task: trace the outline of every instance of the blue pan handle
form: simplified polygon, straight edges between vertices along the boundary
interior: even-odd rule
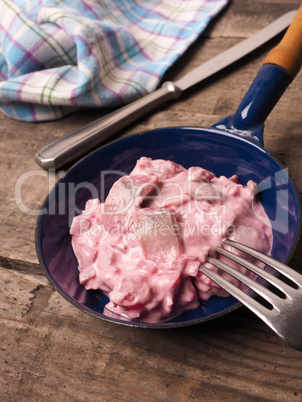
[[[229,116],[214,125],[213,127],[247,138],[262,145],[263,139],[264,122],[284,92],[301,68],[302,58],[302,6],[300,6],[298,12],[279,45],[274,48],[268,55],[264,63],[234,115]]]

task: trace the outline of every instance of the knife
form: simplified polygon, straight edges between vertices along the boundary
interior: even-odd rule
[[[55,169],[65,165],[79,158],[114,135],[119,131],[140,117],[167,101],[172,99],[176,99],[181,95],[183,91],[202,81],[235,62],[253,51],[283,31],[289,26],[297,12],[296,9],[285,14],[269,25],[255,34],[204,63],[174,82],[165,82],[160,88],[149,94],[133,102],[66,135],[41,149],[35,156],[35,160],[39,165],[45,169]]]

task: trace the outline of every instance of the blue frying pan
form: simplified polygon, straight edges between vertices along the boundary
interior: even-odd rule
[[[135,135],[100,148],[87,156],[70,169],[51,192],[45,201],[38,219],[36,231],[36,250],[41,265],[49,279],[63,297],[83,311],[99,318],[116,323],[139,327],[156,328],[166,328],[191,325],[206,321],[228,313],[241,305],[234,297],[223,298],[214,296],[201,304],[199,308],[185,312],[180,316],[166,323],[158,324],[130,321],[116,314],[106,315],[106,306],[109,298],[100,291],[88,291],[79,283],[77,261],[72,249],[69,231],[72,218],[83,210],[88,199],[98,197],[103,201],[113,183],[122,174],[128,174],[133,168],[137,160],[143,156],[171,160],[188,168],[192,166],[200,166],[213,172],[218,176],[223,175],[229,177],[236,173],[244,186],[250,179],[258,183],[258,194],[272,225],[273,237],[272,256],[283,262],[288,262],[296,247],[300,233],[300,199],[294,183],[285,167],[267,151],[263,147],[263,130],[265,120],[300,68],[301,54],[296,58],[297,62],[289,61],[290,44],[297,24],[293,23],[281,43],[281,51],[287,55],[280,57],[278,46],[268,57],[235,114],[227,117],[210,128],[195,128],[189,127],[165,128]],[[297,26],[302,27],[301,16]],[[286,59],[285,66],[279,60]],[[301,27],[298,33],[302,39]]]

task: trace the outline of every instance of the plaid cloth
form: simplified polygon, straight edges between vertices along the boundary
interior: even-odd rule
[[[155,90],[165,72],[200,34],[211,19],[227,4],[227,0],[0,0],[0,108],[7,115],[13,118],[26,121],[38,121],[58,119],[71,112],[84,107],[116,107],[130,102]]]

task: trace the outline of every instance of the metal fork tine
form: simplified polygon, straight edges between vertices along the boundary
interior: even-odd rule
[[[228,239],[223,241],[229,245],[241,250],[259,260],[278,271],[298,285],[294,288],[284,283],[273,275],[239,256],[221,247],[216,248],[217,252],[230,259],[249,269],[257,275],[262,277],[269,282],[285,293],[285,298],[280,297],[258,282],[252,279],[235,268],[216,258],[208,257],[206,261],[217,267],[224,272],[246,285],[249,289],[253,290],[271,305],[267,307],[253,297],[230,282],[228,278],[212,270],[207,265],[200,265],[199,271],[205,275],[238,300],[258,316],[286,342],[294,348],[302,351],[302,276],[287,266],[255,250]]]
[[[220,254],[224,255],[231,260],[243,266],[256,274],[275,286],[277,288],[285,294],[292,297],[293,288],[282,281],[275,276],[256,265],[245,259],[221,247],[216,247],[216,251]]]
[[[278,271],[298,285],[300,288],[302,281],[302,275],[295,271],[291,268],[280,262],[260,252],[242,244],[229,239],[224,239],[224,243],[234,247],[250,255]]]
[[[204,274],[220,286],[225,290],[231,295],[233,296],[263,320],[269,325],[271,326],[267,316],[273,312],[262,305],[260,303],[231,283],[217,273],[211,270],[202,264],[199,269]]]
[[[269,302],[274,306],[278,306],[278,301],[279,297],[262,285],[236,269],[217,259],[216,258],[208,257],[207,261],[219,268],[233,277],[254,291],[265,299]]]

